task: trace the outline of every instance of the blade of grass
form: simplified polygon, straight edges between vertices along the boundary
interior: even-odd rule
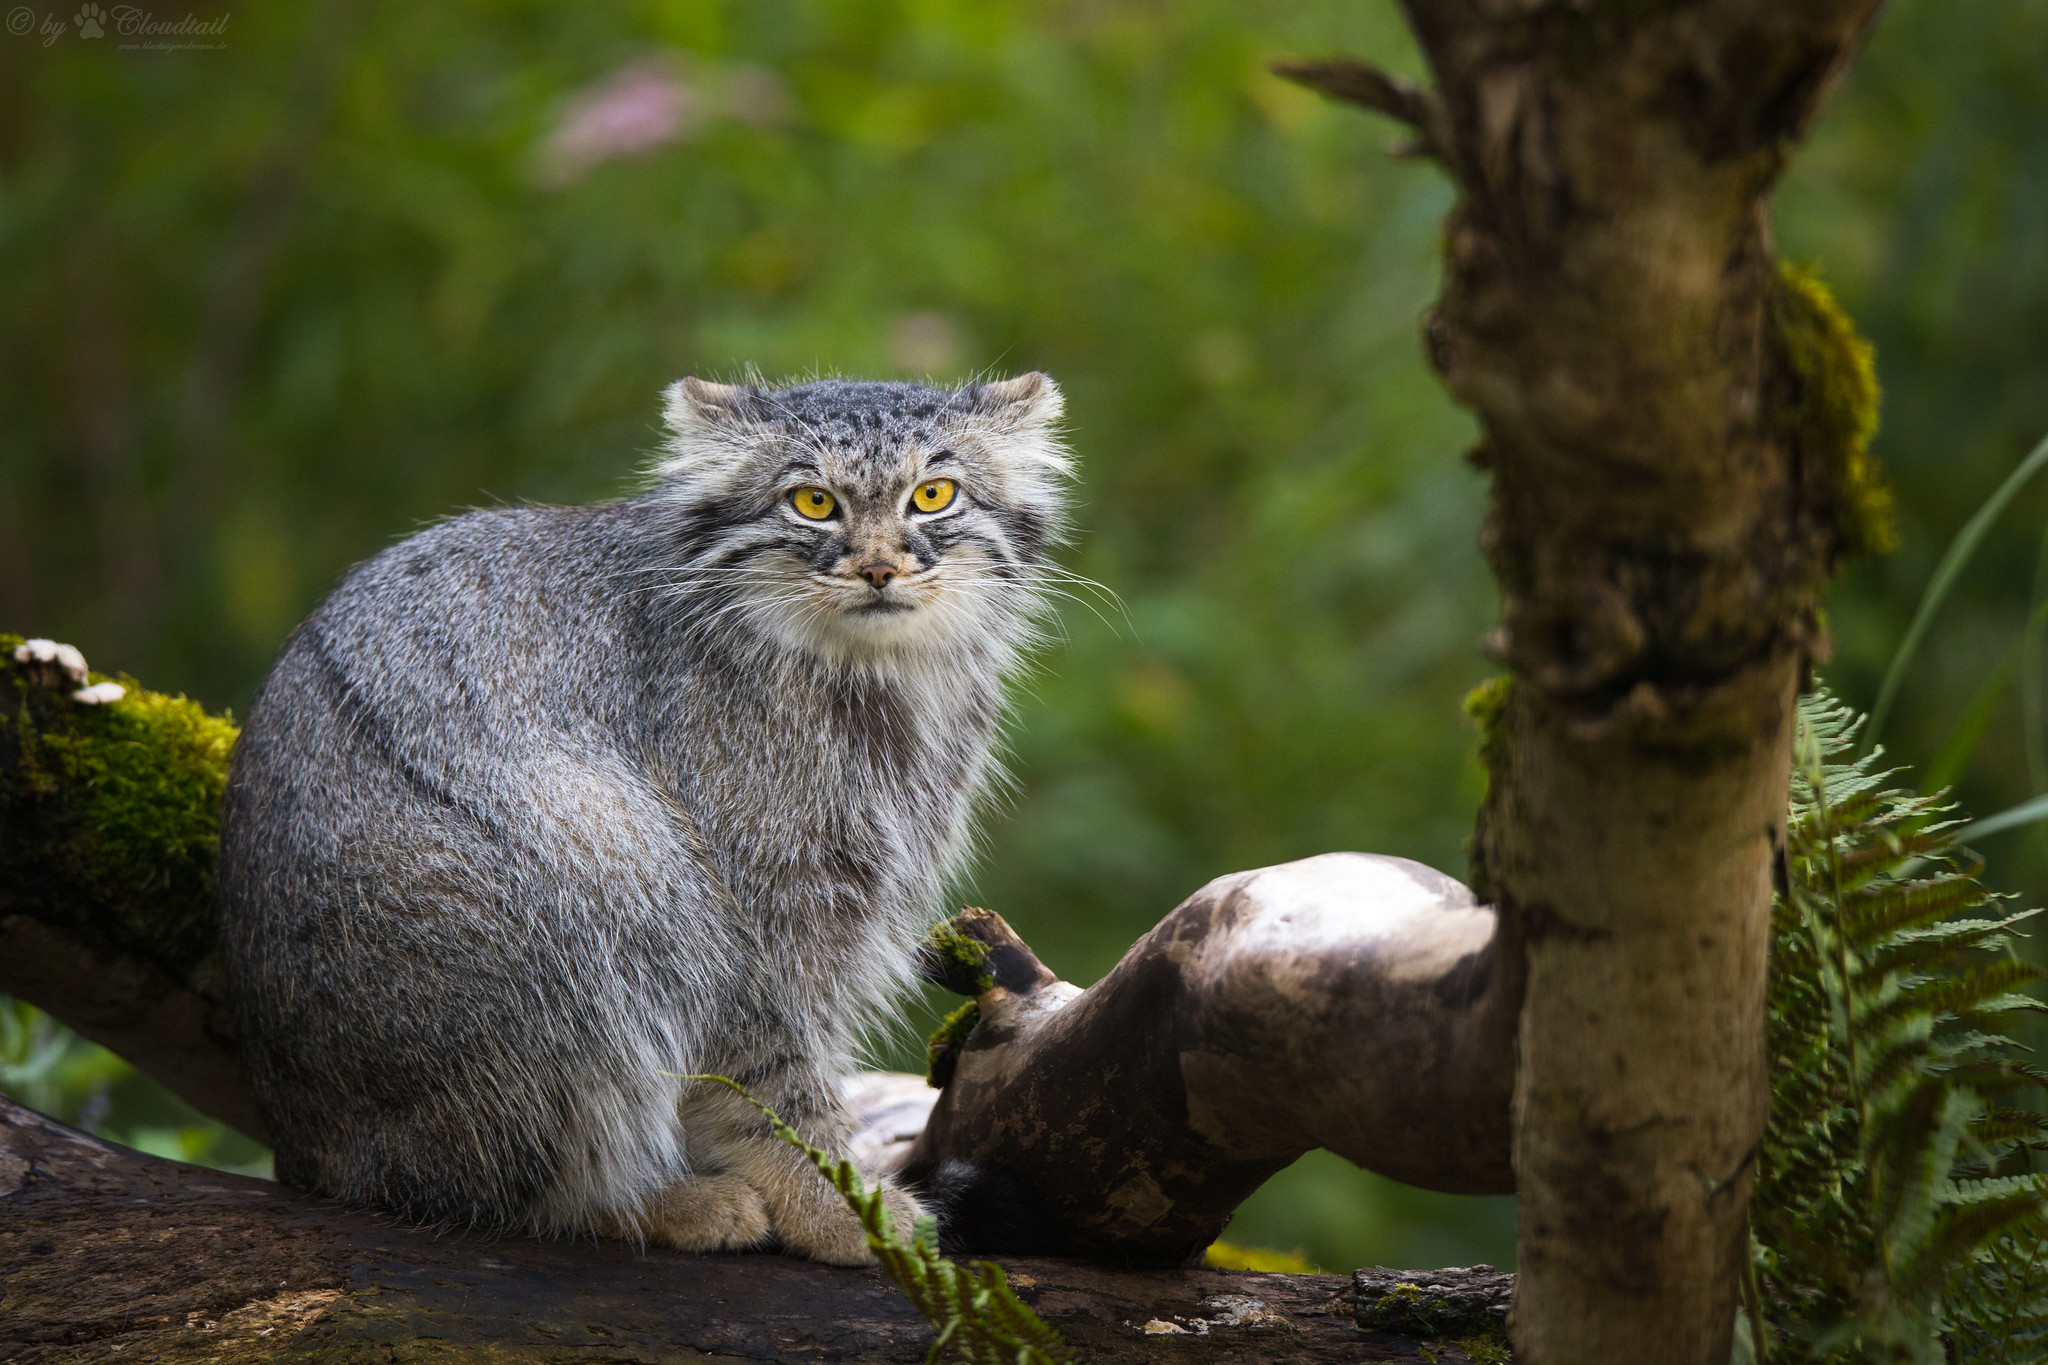
[[[2044,524],[2037,560],[2029,619],[2023,634],[2020,681],[2024,735],[2030,787],[2035,794],[2048,793],[2048,706],[2044,706],[2044,689],[2048,689],[2048,681],[2043,675],[2044,627],[2048,627],[2048,524]]]
[[[2024,637],[2014,643],[1990,673],[1950,732],[1936,758],[1928,768],[1922,784],[1922,794],[1932,795],[1950,787],[1962,776],[1983,739],[1998,703],[2009,684],[2025,642]]]
[[[2005,810],[1961,826],[1955,833],[1959,840],[1980,838],[2048,818],[2048,795],[2035,797]]]
[[[1942,603],[1986,534],[2021,488],[2048,462],[2048,437],[2044,437],[1969,519],[1950,544],[1923,593],[1915,615],[1887,671],[1861,740],[1864,751],[1873,749],[1908,668]]]

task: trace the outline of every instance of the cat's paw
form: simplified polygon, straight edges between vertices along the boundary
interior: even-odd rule
[[[883,1185],[883,1205],[892,1218],[895,1239],[906,1244],[915,1238],[917,1221],[927,1212],[914,1196],[907,1191],[891,1185]]]
[[[645,1212],[636,1229],[650,1242],[689,1252],[742,1251],[762,1245],[772,1231],[767,1204],[760,1191],[738,1175],[720,1174],[689,1178],[670,1188]]]
[[[856,1215],[842,1200],[814,1204],[793,1218],[787,1209],[776,1223],[776,1232],[786,1250],[809,1259],[841,1266],[872,1265],[876,1259],[867,1242],[866,1231]],[[898,1239],[908,1242],[922,1210],[912,1194],[886,1184],[882,1188],[883,1205],[893,1219]]]

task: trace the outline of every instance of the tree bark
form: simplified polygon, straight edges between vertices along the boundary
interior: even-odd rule
[[[1751,1178],[1767,1097],[1760,1028],[1772,869],[1781,846],[1794,693],[1822,642],[1816,599],[1837,555],[1882,541],[1882,497],[1864,449],[1874,414],[1867,353],[1815,283],[1773,262],[1768,193],[1876,8],[1876,0],[1698,0],[1694,3],[1403,0],[1436,80],[1429,93],[1345,61],[1290,65],[1281,73],[1407,122],[1462,193],[1446,227],[1446,282],[1426,330],[1429,357],[1484,430],[1473,459],[1494,477],[1483,544],[1502,589],[1502,623],[1489,644],[1513,677],[1481,698],[1492,781],[1475,844],[1475,879],[1527,956],[1513,1147],[1522,1218],[1514,1326],[1517,1358],[1538,1365],[1727,1361]]]
[[[634,1246],[441,1235],[257,1181],[168,1162],[112,1146],[0,1099],[0,1358],[21,1365],[90,1361],[358,1363],[432,1359],[502,1362],[922,1362],[933,1333],[877,1270],[846,1270],[770,1255],[693,1256]],[[1399,1331],[1363,1331],[1353,1321],[1359,1300],[1350,1277],[1191,1270],[1128,1272],[1057,1261],[1005,1260],[1010,1285],[1061,1333],[1079,1362],[1459,1362],[1472,1359],[1456,1342],[1470,1323],[1468,1276],[1400,1295]],[[1369,1278],[1367,1316],[1386,1320],[1386,1272]]]

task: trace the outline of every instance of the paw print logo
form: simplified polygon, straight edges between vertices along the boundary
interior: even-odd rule
[[[81,39],[97,39],[102,37],[104,32],[102,22],[106,17],[105,12],[96,3],[84,3],[73,21],[78,28]]]

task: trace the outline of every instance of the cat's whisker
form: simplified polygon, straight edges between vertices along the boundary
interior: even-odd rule
[[[1102,612],[1095,603],[1053,583],[1041,582],[1032,586],[1030,591],[1042,599],[1057,599],[1071,601],[1085,608],[1115,635],[1122,636],[1123,630]],[[1055,609],[1049,613],[1064,632],[1064,624]],[[1125,628],[1131,626],[1127,613],[1124,619]],[[1060,638],[1069,638],[1062,634]]]
[[[1097,593],[1125,619],[1126,624],[1131,624],[1128,609],[1124,601],[1118,593],[1098,581],[1059,566],[1049,566],[1044,572],[1043,577]]]

